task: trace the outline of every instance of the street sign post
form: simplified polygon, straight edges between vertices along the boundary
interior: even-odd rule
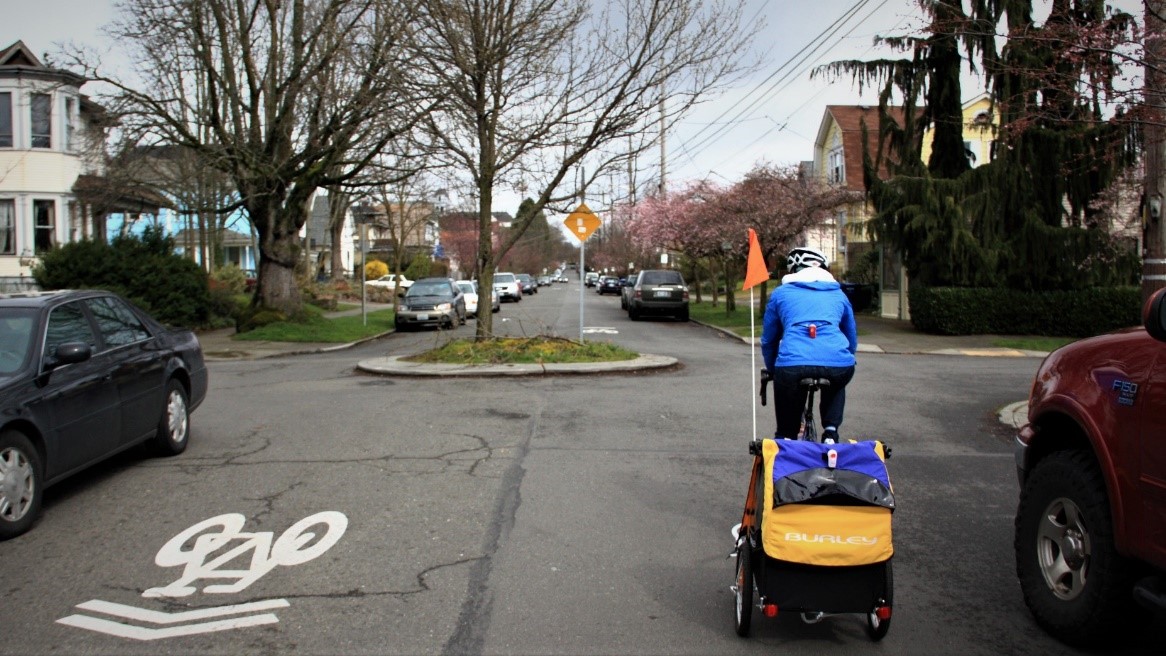
[[[598,216],[583,202],[565,219],[564,223],[570,231],[580,242],[579,274],[580,278],[580,342],[583,341],[584,312],[583,307],[584,298],[583,296],[586,276],[585,261],[585,242],[592,233],[599,228],[602,222]]]

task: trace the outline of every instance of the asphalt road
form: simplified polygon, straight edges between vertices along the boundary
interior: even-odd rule
[[[0,544],[0,615],[4,628],[0,654],[710,654],[751,653],[824,654],[1072,654],[1036,628],[1021,600],[1013,570],[1011,525],[1017,491],[1009,433],[995,418],[998,408],[1025,397],[1038,359],[862,354],[849,393],[844,437],[883,439],[895,447],[890,469],[897,497],[894,619],[886,640],[870,644],[858,617],[837,617],[809,626],[792,617],[756,618],[751,638],[733,635],[729,528],[740,519],[750,463],[754,366],[748,346],[708,328],[669,320],[628,321],[615,296],[584,293],[586,335],[681,359],[682,367],[665,373],[520,379],[404,380],[356,373],[357,360],[420,350],[449,335],[436,332],[398,334],[338,353],[212,364],[209,399],[193,416],[192,446],[179,458],[151,459],[128,453],[47,491],[43,517],[29,534]],[[579,283],[551,287],[495,314],[496,332],[579,334]],[[1123,653],[1160,653],[1164,630],[1158,623],[1116,648]],[[772,431],[770,408],[758,408],[758,433]],[[223,521],[197,534],[189,529],[218,516]],[[472,322],[455,333],[472,335]]]

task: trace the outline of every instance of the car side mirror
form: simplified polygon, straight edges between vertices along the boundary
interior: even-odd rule
[[[65,365],[78,363],[86,361],[92,357],[92,349],[89,344],[82,342],[67,342],[61,344],[56,348],[55,352],[47,357],[44,367],[46,371]]]
[[[1166,341],[1166,289],[1160,289],[1152,295],[1143,310],[1143,324],[1148,334],[1158,341]]]

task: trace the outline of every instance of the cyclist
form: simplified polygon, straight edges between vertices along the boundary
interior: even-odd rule
[[[807,377],[826,378],[831,384],[821,389],[819,411],[823,428],[822,441],[838,441],[838,430],[842,423],[845,400],[845,388],[853,376],[858,342],[854,313],[850,302],[828,270],[826,257],[814,248],[798,247],[790,251],[787,257],[788,274],[782,278],[782,284],[773,291],[765,308],[761,344],[765,367],[771,376],[775,389],[776,438],[797,438],[808,391],[800,387],[799,381]]]

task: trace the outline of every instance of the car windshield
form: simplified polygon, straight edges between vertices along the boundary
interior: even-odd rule
[[[647,271],[642,274],[641,284],[654,285],[664,285],[668,284],[683,285],[683,281],[679,272],[673,271]]]
[[[0,310],[0,376],[8,376],[22,368],[29,354],[32,350],[34,320],[36,315],[34,310],[26,308],[5,308]]]
[[[450,285],[444,282],[433,281],[435,282],[418,282],[411,286],[405,297],[411,298],[421,296],[436,296],[453,297]]]
[[[511,283],[516,281],[515,275],[508,273],[499,273],[495,275],[494,280],[497,283]]]

